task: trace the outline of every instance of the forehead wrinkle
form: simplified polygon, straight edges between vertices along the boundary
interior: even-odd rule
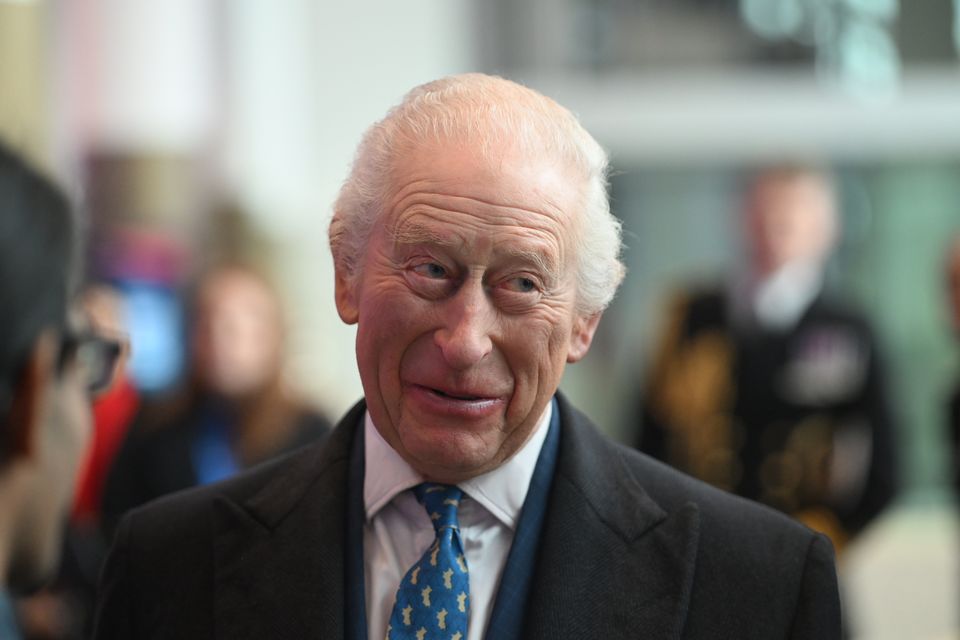
[[[396,244],[414,245],[419,244],[432,244],[440,246],[459,246],[463,241],[457,241],[452,234],[442,234],[427,224],[416,221],[401,221],[389,231],[390,239]]]
[[[397,192],[392,209],[396,212],[402,212],[421,206],[445,212],[469,214],[503,224],[518,222],[510,214],[520,217],[531,215],[549,220],[557,224],[562,224],[563,219],[568,216],[561,207],[545,194],[538,193],[538,209],[507,201],[506,194],[502,194],[502,199],[491,199],[451,192],[444,191],[441,184],[431,183],[431,189],[427,189],[422,180],[410,183]],[[462,185],[454,181],[453,188],[462,190]],[[494,215],[490,214],[489,209],[502,211]]]

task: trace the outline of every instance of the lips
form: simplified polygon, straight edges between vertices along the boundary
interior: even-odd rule
[[[442,397],[456,400],[469,401],[490,400],[495,398],[495,396],[491,396],[467,392],[445,391],[441,389],[430,387],[424,387],[427,391]]]
[[[447,415],[452,417],[469,418],[479,418],[499,412],[505,403],[505,394],[496,394],[485,390],[461,388],[441,387],[419,384],[411,384],[407,386],[407,398],[422,410],[434,415]]]

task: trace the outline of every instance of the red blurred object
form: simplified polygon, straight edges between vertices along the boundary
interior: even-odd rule
[[[93,417],[94,431],[92,442],[81,468],[76,491],[72,517],[73,523],[95,521],[99,518],[102,495],[106,479],[116,455],[139,406],[139,394],[127,377],[122,376],[110,390],[95,400],[93,407]]]

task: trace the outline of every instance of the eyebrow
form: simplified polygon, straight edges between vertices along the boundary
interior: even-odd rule
[[[539,272],[545,274],[551,284],[559,282],[560,278],[559,270],[556,265],[552,264],[539,252],[519,248],[506,251],[508,255],[521,261],[533,264]]]
[[[444,235],[437,232],[426,225],[418,223],[408,223],[392,230],[390,236],[395,243],[405,245],[432,244],[444,247],[456,247],[463,244],[461,240],[448,234]],[[544,257],[543,252],[517,247],[512,247],[502,252],[513,258],[533,265],[553,282],[560,282],[559,265],[554,265]]]
[[[418,223],[408,223],[392,230],[390,236],[393,241],[398,244],[411,245],[429,243],[444,246],[455,246],[460,243],[451,237],[442,235],[425,225]]]

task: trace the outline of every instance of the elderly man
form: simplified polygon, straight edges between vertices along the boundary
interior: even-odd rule
[[[90,393],[108,385],[120,345],[79,328],[77,318],[67,317],[75,250],[74,228],[67,201],[53,185],[0,144],[0,308],[4,325],[0,337],[0,638],[9,639],[20,637],[6,590],[21,592],[39,586],[58,569],[65,521],[71,505],[75,479],[90,432]]]
[[[366,135],[338,202],[329,233],[336,267],[336,304],[343,321],[358,324],[356,351],[365,397],[323,443],[223,484],[171,498],[134,512],[123,523],[105,573],[98,637],[255,638],[711,638],[837,638],[839,613],[832,553],[828,540],[763,507],[723,494],[607,440],[556,391],[565,366],[586,356],[601,314],[621,279],[619,230],[604,193],[606,155],[567,110],[541,95],[503,79],[473,74],[444,79],[415,89]]]
[[[891,500],[895,486],[895,464],[891,414],[884,389],[884,371],[870,324],[855,308],[823,291],[824,267],[840,230],[832,184],[826,175],[806,167],[786,166],[767,169],[752,177],[741,214],[748,258],[744,271],[728,285],[680,295],[648,379],[641,449],[717,486],[784,511],[828,535],[838,548],[867,525]]]

